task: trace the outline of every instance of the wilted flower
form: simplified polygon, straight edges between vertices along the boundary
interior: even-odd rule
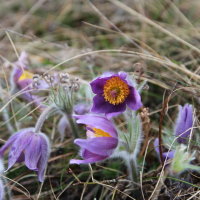
[[[35,133],[35,128],[26,128],[17,132],[11,136],[8,140],[0,149],[0,157],[3,157],[4,152],[10,147],[11,148],[9,153],[8,160],[8,170],[17,162],[25,162],[25,164],[29,169],[37,172],[38,176],[40,182],[43,182],[44,178],[44,174],[50,152],[50,146],[48,138],[43,133],[39,132],[40,133]]]
[[[117,132],[115,128],[111,122],[105,117],[95,115],[91,114],[86,114],[88,115],[78,115],[74,116],[77,118],[77,123],[84,124],[86,125],[87,131],[87,139],[77,139],[73,142],[81,147],[80,155],[84,159],[82,160],[73,159],[69,162],[72,164],[81,164],[92,163],[103,160],[111,156],[111,155],[117,146],[118,142],[118,137]]]
[[[175,135],[181,137],[178,137],[177,141],[180,143],[185,143],[187,138],[189,137],[192,130],[193,122],[193,109],[192,105],[187,104],[182,107],[183,106],[179,106],[179,112],[175,127]]]
[[[99,113],[104,113],[110,116],[112,116],[120,113],[125,111],[126,107],[126,105],[133,110],[135,110],[139,109],[142,105],[140,94],[138,92],[131,82],[127,77],[127,73],[123,72],[120,72],[116,74],[112,73],[106,73],[94,80],[90,83],[91,85],[92,91],[96,94],[93,100],[93,103],[92,112]]]
[[[67,132],[69,136],[70,135],[72,131],[71,128],[69,121],[67,117],[68,116],[63,115],[59,121],[58,125],[57,129],[58,127],[58,132],[60,133],[62,141],[64,138],[65,132]],[[84,103],[80,103],[75,105],[73,111],[74,109],[74,113],[78,115],[82,115],[88,113],[90,108],[89,109],[89,105]]]
[[[187,104],[182,107],[183,106],[179,106],[179,112],[175,126],[174,135],[174,136],[178,137],[177,140],[177,141],[179,144],[186,143],[187,140],[185,140],[189,137],[192,130],[193,122],[194,122],[193,115],[193,109],[192,105]],[[172,159],[174,156],[175,151],[173,150],[172,150],[168,152],[163,152],[163,158]],[[156,139],[154,142],[154,146],[157,153],[159,154],[159,145],[158,138],[156,138]]]

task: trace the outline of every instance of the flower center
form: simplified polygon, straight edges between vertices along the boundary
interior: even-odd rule
[[[19,81],[27,79],[32,79],[33,78],[33,74],[25,70],[24,70],[22,74],[19,79]]]
[[[95,138],[96,137],[111,137],[109,133],[103,131],[103,130],[95,128],[93,128]]]
[[[114,105],[117,105],[124,102],[129,94],[130,93],[128,85],[121,79],[118,77],[113,77],[106,81],[106,82],[104,86],[103,93],[104,99],[110,103]]]

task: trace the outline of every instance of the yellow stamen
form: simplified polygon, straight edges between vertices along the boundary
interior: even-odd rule
[[[95,137],[111,137],[109,133],[103,131],[103,130],[95,128],[93,128],[94,133],[95,132],[94,136],[95,134]]]
[[[124,102],[129,94],[130,93],[129,88],[129,86],[119,77],[113,77],[106,81],[106,82],[104,86],[103,93],[104,99],[110,103],[114,105],[117,105]]]
[[[27,79],[32,79],[33,78],[33,74],[25,70],[24,70],[22,74],[19,79],[19,81]]]

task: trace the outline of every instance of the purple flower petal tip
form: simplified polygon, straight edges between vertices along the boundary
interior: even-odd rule
[[[92,90],[96,95],[93,99],[93,106],[91,110],[92,112],[99,113],[104,113],[109,116],[114,116],[119,114],[125,111],[127,105],[130,109],[134,110],[138,110],[142,105],[141,98],[140,94],[138,92],[127,78],[127,73],[123,72],[120,72],[116,74],[113,73],[105,74],[97,78],[90,83]]]
[[[193,106],[188,104],[187,104],[182,107],[183,106],[179,106],[179,111],[177,119],[175,126],[175,135],[180,137],[176,140],[180,143],[185,143],[190,135],[192,130],[193,122],[194,124],[193,113]]]

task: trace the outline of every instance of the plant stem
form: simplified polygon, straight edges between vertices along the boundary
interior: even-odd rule
[[[77,126],[75,124],[71,114],[69,114],[65,113],[66,116],[70,124],[74,138],[77,139],[75,138],[79,138],[78,129],[77,131]]]
[[[130,158],[127,162],[126,160],[127,163],[128,171],[129,176],[132,181],[137,182],[138,180],[138,179],[137,164],[135,159]]]
[[[43,125],[49,114],[54,110],[55,110],[55,106],[51,105],[53,106],[48,106],[42,113],[39,117],[36,123],[35,127],[35,131],[36,133],[40,132]]]

